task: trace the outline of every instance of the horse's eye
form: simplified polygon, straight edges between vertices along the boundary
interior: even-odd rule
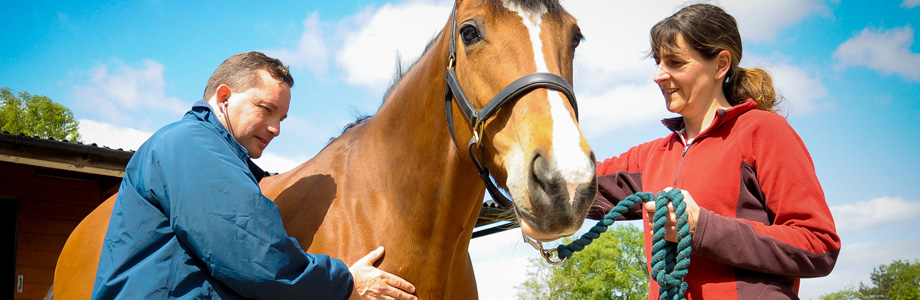
[[[464,44],[469,45],[478,41],[481,40],[481,36],[478,30],[475,26],[471,25],[464,25],[459,31]]]
[[[572,47],[573,49],[577,48],[584,39],[584,36],[579,32],[578,32],[574,34],[572,38]]]

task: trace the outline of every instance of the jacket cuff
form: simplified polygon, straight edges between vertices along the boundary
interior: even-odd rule
[[[709,221],[713,214],[712,212],[700,206],[700,209],[698,217],[694,234],[691,237],[691,245],[692,249],[701,249],[702,242],[705,237],[706,229],[708,225]]]

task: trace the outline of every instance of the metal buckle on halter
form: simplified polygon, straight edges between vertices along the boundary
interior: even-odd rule
[[[450,55],[449,58],[448,64],[447,68],[450,69],[454,69],[455,65],[455,59],[454,55]]]
[[[546,262],[552,265],[560,265],[564,263],[567,259],[562,259],[554,262],[553,258],[557,252],[557,248],[549,249],[550,250],[544,249],[542,242],[540,242],[530,238],[522,232],[522,234],[524,241],[533,247],[540,252],[542,257],[546,260]]]
[[[483,137],[484,126],[484,122],[482,121],[478,121],[478,120],[474,123],[473,132],[473,138],[475,139],[477,148],[481,148],[481,145],[482,141],[481,137]]]

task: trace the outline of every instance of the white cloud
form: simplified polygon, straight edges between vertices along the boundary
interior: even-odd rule
[[[914,201],[908,200],[898,197],[879,197],[868,201],[832,206],[830,208],[835,220],[837,220],[837,228],[838,232],[854,232],[873,229],[885,225],[891,225],[910,220],[915,219],[915,216],[920,215],[920,201]]]
[[[807,114],[812,113],[824,107],[830,107],[830,104],[819,101],[825,99],[828,95],[827,89],[822,83],[820,78],[807,70],[795,65],[787,64],[777,64],[768,68],[774,80],[774,86],[778,95],[785,98],[781,104],[781,110],[793,114]]]
[[[84,143],[89,144],[95,143],[99,146],[103,146],[115,149],[136,150],[152,135],[152,132],[143,131],[135,129],[111,124],[88,119],[80,119],[78,131]]]
[[[841,290],[848,287],[858,287],[860,283],[871,284],[870,275],[874,268],[882,265],[886,265],[896,260],[907,260],[912,262],[919,258],[916,249],[920,249],[920,241],[914,240],[904,240],[889,242],[849,243],[844,238],[844,243],[837,260],[834,270],[826,277],[806,279],[802,280],[799,296],[803,299],[819,299],[821,295]]]
[[[137,69],[120,61],[116,61],[111,65],[97,64],[84,74],[89,78],[88,84],[74,86],[72,92],[76,105],[83,109],[97,113],[97,117],[124,124],[131,121],[130,113],[152,111],[163,111],[180,114],[186,111],[189,105],[175,97],[165,96],[165,81],[163,77],[164,65],[146,58]]]
[[[282,155],[267,151],[264,151],[261,157],[252,161],[265,171],[273,173],[284,173],[298,166],[307,160],[306,158],[294,158],[286,157]]]
[[[842,43],[835,51],[832,56],[838,60],[837,66],[840,68],[850,66],[861,66],[887,74],[895,74],[914,81],[920,80],[920,54],[910,51],[914,41],[914,31],[910,25],[905,26],[888,30],[868,27],[859,32],[856,36]]]
[[[474,270],[480,299],[486,300],[491,299],[513,299],[516,292],[515,286],[519,285],[527,279],[526,272],[530,259],[539,257],[539,252],[523,242],[520,229],[517,228],[477,238],[471,241],[469,251],[471,259],[474,265]]]
[[[665,108],[664,100],[658,87],[649,80],[649,83],[636,85],[628,84],[613,85],[608,89],[599,91],[588,91],[578,93],[580,120],[580,126],[585,137],[589,139],[601,138],[613,130],[633,126],[643,126],[656,123],[662,118],[673,117]],[[602,94],[593,94],[598,92]]]
[[[649,29],[658,21],[674,13],[676,8],[682,1],[668,1],[664,3],[647,3],[639,1],[622,2],[614,1],[582,1],[567,1],[563,3],[568,12],[576,18],[586,40],[577,48],[575,63],[575,80],[576,89],[592,94],[601,94],[619,84],[651,83],[654,71],[654,62],[645,58],[649,49]]]
[[[382,93],[394,76],[398,51],[404,66],[418,58],[429,40],[438,34],[448,19],[451,10],[450,3],[440,0],[437,4],[415,1],[405,3],[395,4],[387,3],[378,9],[366,11],[351,19],[358,27],[341,33],[344,37],[342,49],[336,54],[336,62],[343,69],[345,80],[348,84],[364,87],[372,91]]]
[[[832,102],[822,101],[827,99],[828,93],[827,87],[823,83],[820,76],[813,71],[803,67],[789,63],[789,59],[779,54],[774,57],[766,58],[754,56],[745,56],[742,60],[742,68],[762,68],[772,76],[777,95],[784,97],[779,107],[781,113],[798,114],[804,115],[835,107]]]
[[[823,1],[817,0],[787,0],[765,1],[733,0],[723,0],[720,5],[737,20],[743,40],[758,43],[772,42],[776,40],[780,32],[797,24],[813,14],[824,15],[829,15],[829,9]]]
[[[920,6],[920,0],[904,0],[900,6],[900,7],[910,9]]]
[[[295,49],[267,50],[264,52],[268,55],[279,59],[292,67],[305,68],[312,70],[316,74],[323,74],[328,70],[329,52],[323,32],[322,23],[319,14],[315,12],[307,17],[303,22],[304,30],[299,39]]]

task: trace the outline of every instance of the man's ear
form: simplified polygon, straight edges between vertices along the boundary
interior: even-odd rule
[[[730,68],[732,59],[730,52],[726,50],[721,50],[716,58],[717,62],[717,69],[715,75],[715,79],[721,81],[725,79]]]
[[[220,107],[228,105],[232,92],[228,85],[223,84],[218,86],[215,93],[216,106]]]

